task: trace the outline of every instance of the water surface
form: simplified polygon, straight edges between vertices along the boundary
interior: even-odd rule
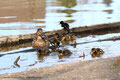
[[[1,14],[0,15],[0,36],[9,35],[24,34],[28,33],[32,33],[36,32],[36,29],[41,27],[42,28],[46,31],[53,30],[61,29],[60,25],[59,27],[59,22],[62,20],[67,22],[69,23],[71,28],[73,27],[77,27],[81,26],[99,24],[113,22],[119,22],[120,20],[120,9],[119,7],[120,1],[116,0],[26,0],[19,0],[21,1],[15,0],[7,0],[5,1],[0,1],[0,3],[3,5],[0,5]]]
[[[58,22],[62,20],[67,22],[70,24],[70,28],[88,25],[100,24],[104,23],[115,22],[119,22],[120,18],[120,10],[119,6],[120,2],[119,0],[26,0],[11,0],[8,0],[4,1],[0,1],[1,5],[0,6],[1,13],[0,14],[0,36],[11,35],[21,34],[32,33],[36,32],[37,29],[41,27],[45,31],[61,29]],[[67,63],[77,61],[82,61],[99,59],[117,56],[120,56],[120,50],[119,52],[120,46],[117,44],[120,44],[120,41],[111,41],[95,42],[91,42],[94,41],[104,39],[116,36],[120,36],[119,30],[111,30],[113,31],[105,32],[98,32],[94,34],[89,34],[77,35],[76,38],[77,43],[82,43],[78,45],[74,49],[73,46],[68,46],[60,47],[61,50],[68,48],[72,53],[72,55],[68,57],[65,57],[59,60],[58,53],[52,51],[50,55],[42,56],[38,55],[36,51],[32,52],[23,52],[15,54],[7,55],[0,57],[0,74],[11,73],[29,70],[30,69],[42,67],[55,65],[58,64]],[[28,44],[21,44],[17,46],[13,47],[10,47],[0,48],[0,54],[6,54],[6,53],[18,51],[30,49],[32,48],[31,43],[26,43]],[[90,54],[92,48],[101,48],[105,53],[99,57],[92,57]],[[19,66],[16,66],[14,63],[18,56],[20,56],[20,60],[18,62]],[[81,57],[84,52],[85,56],[86,57]]]

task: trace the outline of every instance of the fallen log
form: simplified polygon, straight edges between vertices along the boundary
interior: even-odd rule
[[[87,35],[97,33],[101,31],[104,31],[111,32],[115,30],[119,30],[120,28],[120,22],[116,22],[114,23],[100,24],[98,25],[84,26],[74,28],[70,29],[71,32],[76,34],[77,36],[77,34],[86,36]],[[0,47],[5,47],[8,46],[6,47],[13,45],[18,45],[24,43],[32,42],[33,39],[35,35],[35,33],[31,33],[31,34],[15,35],[4,36],[0,37]],[[50,36],[54,36],[52,35],[56,33],[61,33],[62,35],[63,31],[61,30],[58,30],[54,31],[46,31],[45,34],[50,37]]]
[[[0,58],[1,57],[5,55],[15,54],[20,53],[26,53],[33,52],[39,49],[47,48],[52,49],[53,46],[47,46],[49,47],[45,46],[47,47],[41,47],[28,49],[19,51],[13,52],[2,54],[0,54]],[[105,39],[98,40],[86,42],[76,43],[76,45],[84,44],[96,42],[109,41],[113,41],[120,40],[120,36],[116,36],[114,37],[113,37]],[[72,46],[74,46],[74,44],[69,44],[65,45],[59,45],[59,47]]]

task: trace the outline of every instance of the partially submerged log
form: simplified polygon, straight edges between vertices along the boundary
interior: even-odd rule
[[[35,34],[34,33],[32,34],[28,34],[18,35],[14,35],[4,36],[0,37],[0,47],[6,46],[15,45],[23,43],[30,42],[32,41]]]
[[[119,30],[120,28],[120,22],[116,22],[114,23],[101,24],[97,25],[87,26],[83,26],[75,28],[72,28],[70,31],[73,33],[81,35],[84,34],[93,34],[101,31],[105,31],[112,32],[114,30]],[[35,33],[31,33],[31,34],[15,35],[5,36],[0,37],[0,47],[6,46],[17,45],[23,43],[32,42],[33,39],[35,35]],[[44,33],[48,36],[53,36],[53,34],[57,33],[61,33],[62,35],[63,31],[61,30],[58,30],[54,31],[48,31]]]

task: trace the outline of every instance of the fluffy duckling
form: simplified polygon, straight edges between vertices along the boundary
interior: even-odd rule
[[[44,33],[41,28],[39,28],[36,33],[36,36],[33,41],[32,44],[34,48],[40,47],[49,46],[49,42],[46,37]]]
[[[59,33],[55,33],[55,38],[59,40],[61,40],[61,36],[62,37]]]
[[[63,27],[66,32],[67,30],[68,34],[70,32],[69,25],[70,24],[63,22],[65,21],[60,21],[61,27]]]
[[[71,56],[72,52],[69,50],[67,49],[63,49],[65,50],[59,50],[59,59],[63,59],[61,58],[66,57]]]
[[[58,33],[55,33],[53,38],[51,39],[49,39],[50,44],[55,47],[59,47],[60,43],[61,37]]]
[[[61,41],[63,45],[69,44],[70,41],[75,44],[76,44],[75,35],[73,34],[66,34],[68,35],[64,35],[61,40]]]
[[[104,55],[104,51],[102,49],[98,48],[92,48],[91,51],[91,56],[94,57],[100,57],[103,53]]]

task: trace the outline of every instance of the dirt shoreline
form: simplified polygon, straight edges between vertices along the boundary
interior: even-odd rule
[[[53,66],[49,67],[45,67],[33,69],[27,71],[19,72],[11,74],[6,74],[0,75],[0,80],[120,80],[120,57],[112,57],[114,58],[109,58],[96,60],[86,61],[79,61],[71,63],[61,64],[60,64]]]

